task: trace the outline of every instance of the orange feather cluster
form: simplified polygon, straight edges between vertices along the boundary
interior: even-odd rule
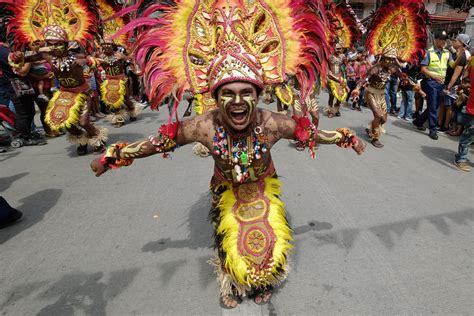
[[[394,0],[381,7],[374,13],[374,17],[370,25],[366,45],[371,54],[376,55],[382,54],[388,49],[396,50],[398,59],[415,64],[419,62],[424,55],[428,37],[427,32],[427,26],[429,23],[429,14],[426,10],[422,0]]]
[[[8,32],[15,36],[14,47],[21,48],[36,40],[43,40],[43,29],[49,25],[56,25],[61,27],[67,32],[69,40],[85,44],[90,41],[93,41],[97,28],[98,15],[96,10],[95,1],[75,0],[0,0],[0,4],[4,4],[12,6],[15,14],[8,26]]]

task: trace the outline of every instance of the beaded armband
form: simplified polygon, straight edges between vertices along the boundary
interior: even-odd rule
[[[101,163],[108,168],[112,169],[116,169],[122,167],[131,165],[133,163],[133,159],[123,159],[120,157],[120,153],[121,149],[128,145],[127,143],[117,143],[119,144],[114,144],[108,147],[106,151],[102,157],[101,158]]]
[[[162,125],[157,135],[149,136],[149,140],[155,148],[156,152],[163,153],[163,158],[168,158],[169,156],[166,152],[171,152],[175,150],[178,146],[176,139],[178,127],[180,123],[176,122],[166,125]]]
[[[357,141],[357,137],[352,133],[352,131],[346,128],[339,128],[335,130],[344,136],[344,138],[342,140],[335,144],[338,146],[342,148],[351,148],[355,145]]]
[[[298,117],[294,115],[293,118],[296,122],[295,135],[296,140],[298,140],[304,149],[304,148],[308,147],[310,154],[313,159],[315,158],[315,151],[316,143],[315,139],[317,134],[317,130],[315,126],[307,116]]]

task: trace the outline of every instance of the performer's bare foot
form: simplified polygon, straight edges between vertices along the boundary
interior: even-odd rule
[[[379,141],[380,140],[375,139],[373,140],[371,141],[373,142],[371,142],[373,146],[377,148],[381,148],[385,146]]]
[[[304,151],[305,149],[304,143],[303,145],[301,142],[297,142],[295,146],[296,150],[299,151]]]
[[[237,299],[232,295],[226,295],[222,297],[222,302],[225,306],[225,307],[229,308],[233,308],[237,307],[238,303]]]
[[[254,300],[256,304],[267,304],[270,299],[272,295],[272,291],[268,289],[258,293],[255,297]]]
[[[365,130],[368,137],[371,138],[372,138],[370,132],[370,131],[367,127]]]
[[[80,156],[86,155],[87,153],[87,144],[83,145],[81,145],[77,147],[77,154]]]

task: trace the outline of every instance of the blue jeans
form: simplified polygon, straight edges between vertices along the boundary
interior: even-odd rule
[[[428,119],[430,133],[437,134],[438,114],[438,110],[439,106],[443,101],[445,96],[443,92],[444,85],[440,84],[433,80],[426,80],[422,82],[422,89],[426,94],[427,107],[413,123],[418,126],[422,126]]]
[[[410,119],[412,118],[414,99],[415,101],[415,92],[412,90],[402,90],[402,101],[400,105],[399,117],[401,118],[405,118]]]
[[[474,115],[464,114],[463,120],[464,130],[459,139],[458,152],[455,157],[455,160],[457,163],[462,162],[466,162],[469,148],[473,140],[474,134]]]
[[[396,89],[397,81],[397,77],[392,75],[391,75],[388,81],[387,82],[385,92],[385,98],[387,106],[387,112],[393,111],[396,109],[397,99],[397,93]]]

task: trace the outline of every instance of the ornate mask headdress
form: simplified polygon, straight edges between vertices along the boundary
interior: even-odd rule
[[[97,16],[95,10],[95,1],[75,0],[6,0],[2,0],[0,3],[9,3],[14,5],[15,16],[11,20],[8,26],[8,31],[15,36],[15,47],[22,47],[36,40],[44,40],[47,35],[50,39],[63,40],[61,41],[74,40],[84,45],[89,41],[93,41],[93,34],[95,33],[97,22]]]
[[[404,61],[412,63],[417,63],[424,55],[427,42],[427,29],[426,27],[429,22],[429,15],[422,0],[394,0],[379,8],[375,13],[370,27],[366,45],[371,54],[376,55],[381,55],[387,57],[398,58]]]
[[[322,18],[309,9],[308,3],[325,13],[320,1],[282,0],[231,0],[201,1],[181,0],[173,7],[158,4],[152,5],[143,11],[142,17],[129,23],[121,33],[145,26],[145,30],[140,32],[136,40],[134,53],[137,61],[144,71],[145,85],[153,108],[157,107],[167,95],[174,94],[178,102],[185,90],[190,90],[195,94],[202,94],[208,96],[221,84],[232,81],[247,81],[259,86],[284,82],[288,75],[295,75],[298,79],[305,95],[309,93],[318,76],[325,77],[327,72],[327,61],[330,51],[326,38],[326,26]],[[158,10],[160,15],[156,17]]]

